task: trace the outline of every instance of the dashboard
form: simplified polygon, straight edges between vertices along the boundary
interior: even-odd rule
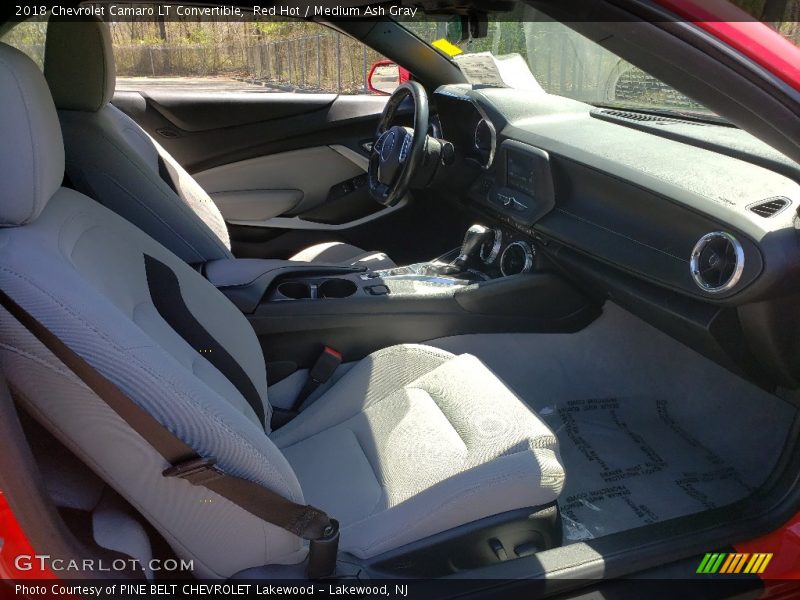
[[[777,331],[764,332],[763,325],[769,318],[793,326],[781,298],[791,298],[800,291],[800,238],[797,231],[800,202],[800,166],[742,131],[731,127],[595,107],[556,96],[496,88],[474,89],[464,84],[440,87],[433,98],[443,136],[454,144],[461,168],[456,200],[487,218],[507,240],[498,244],[492,263],[503,269],[502,255],[510,246],[515,269],[534,270],[545,253],[551,263],[588,283],[607,297],[624,298],[667,328],[682,329],[700,346],[720,346],[713,325],[724,315],[750,342],[750,350],[774,357],[787,349]],[[786,367],[800,381],[800,362]],[[492,256],[493,243],[483,253]]]

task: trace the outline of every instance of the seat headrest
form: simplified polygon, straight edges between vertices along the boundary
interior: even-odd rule
[[[111,99],[114,93],[116,76],[113,52],[109,27],[105,22],[94,18],[90,20],[65,17],[51,17],[48,24],[45,49],[44,72],[56,106],[60,110],[70,110],[96,112],[105,106]]]
[[[14,226],[23,225],[37,218],[49,200],[61,186],[64,174],[64,147],[58,116],[44,77],[34,62],[20,51],[0,42],[0,126],[0,207],[0,226]]]

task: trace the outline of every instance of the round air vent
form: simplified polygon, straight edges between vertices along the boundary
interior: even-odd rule
[[[741,277],[744,266],[744,254],[742,246],[734,236],[724,232],[712,232],[702,237],[695,246],[692,252],[690,263],[691,273],[695,282],[703,291],[711,293],[721,293],[732,289],[738,282]]]
[[[510,276],[528,272],[534,267],[535,250],[532,246],[523,241],[515,241],[508,245],[503,252],[500,259],[501,274],[504,276]]]

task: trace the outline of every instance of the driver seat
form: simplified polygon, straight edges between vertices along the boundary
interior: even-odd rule
[[[101,20],[77,20],[53,17],[49,21],[46,42],[44,72],[59,114],[66,151],[66,173],[70,186],[94,199],[134,224],[190,264],[203,264],[212,260],[233,258],[227,226],[219,209],[207,193],[177,161],[133,120],[110,103],[117,82],[109,26]],[[333,241],[308,247],[288,259],[293,261],[362,266],[375,270],[395,267],[394,262],[384,253],[364,250],[353,245]]]

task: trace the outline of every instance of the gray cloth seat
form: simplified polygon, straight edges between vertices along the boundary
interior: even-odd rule
[[[0,288],[157,420],[204,457],[214,457],[224,471],[256,482],[296,502],[316,504],[343,522],[340,551],[367,558],[466,523],[515,509],[553,504],[563,487],[564,475],[554,434],[477,359],[414,344],[387,348],[357,363],[310,407],[282,429],[271,431],[266,372],[260,344],[247,320],[215,287],[169,250],[117,214],[76,191],[61,187],[64,153],[58,118],[44,79],[32,61],[13,48],[0,44],[0,178]],[[301,538],[263,521],[207,489],[160,475],[168,464],[146,442],[4,310],[0,309],[0,367],[20,403],[30,414],[126,500],[161,533],[179,557],[193,561],[196,577],[227,578],[242,570],[266,564],[298,564],[308,553]],[[180,298],[188,315],[237,366],[236,378],[204,348],[187,341],[173,317],[159,312],[156,297]],[[177,289],[161,289],[147,266],[156,263],[176,281]]]
[[[108,25],[101,21],[81,21],[54,17],[49,20],[46,42],[44,72],[59,113],[66,150],[66,172],[72,186],[127,219],[191,265],[218,259],[233,258],[227,225],[214,201],[181,165],[131,118],[109,103],[115,88],[115,66]],[[395,264],[383,253],[366,251],[349,244],[334,242],[311,246],[289,260],[365,266],[374,269],[390,268]]]

